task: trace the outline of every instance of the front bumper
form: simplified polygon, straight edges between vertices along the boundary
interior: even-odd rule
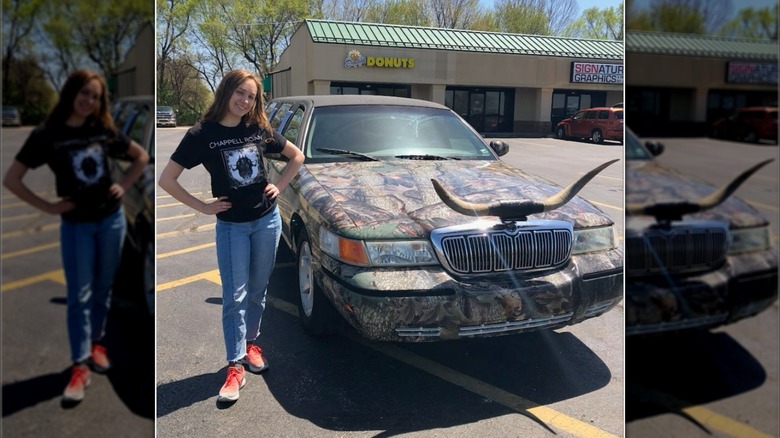
[[[555,271],[521,275],[494,275],[467,280],[452,277],[438,266],[402,269],[374,269],[358,268],[343,264],[327,256],[323,260],[324,265],[315,276],[319,287],[333,301],[338,312],[364,337],[375,340],[416,342],[469,337],[484,337],[564,327],[600,315],[614,307],[623,298],[623,250],[612,250],[594,254],[573,256],[568,265]]]
[[[729,256],[726,263],[719,269],[696,275],[680,277],[671,276],[641,277],[635,278],[628,276],[626,282],[626,335],[642,335],[669,332],[692,328],[712,328],[737,321],[761,312],[778,299],[778,275],[777,254],[775,250]]]

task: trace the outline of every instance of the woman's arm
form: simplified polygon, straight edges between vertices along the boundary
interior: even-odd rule
[[[217,200],[211,203],[207,203],[197,198],[184,189],[178,181],[179,177],[185,168],[173,160],[169,160],[160,177],[158,183],[160,187],[177,200],[199,212],[210,215],[221,213],[229,209],[232,205],[229,201],[225,201],[226,197],[221,197]]]
[[[122,181],[118,183],[114,183],[109,190],[110,194],[115,198],[121,198],[143,172],[149,160],[149,156],[145,150],[140,145],[134,141],[131,141],[130,146],[127,151],[128,156],[132,159],[132,163],[128,171]]]
[[[75,203],[65,199],[52,203],[38,196],[26,186],[22,180],[30,168],[15,159],[6,173],[3,181],[3,185],[19,198],[25,202],[38,209],[52,215],[65,213],[75,208]]]
[[[269,183],[264,192],[267,197],[271,200],[275,199],[282,190],[284,190],[297,173],[304,161],[304,156],[300,150],[291,142],[287,141],[281,153],[289,159],[289,160],[279,180],[274,184]]]

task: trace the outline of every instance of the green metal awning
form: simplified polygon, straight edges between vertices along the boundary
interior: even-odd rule
[[[640,31],[627,31],[626,36],[626,53],[639,53],[704,57],[777,61],[778,57],[778,41],[742,39],[683,34],[664,33]]]
[[[413,48],[490,53],[614,60],[623,61],[623,42],[611,40],[591,40],[544,36],[501,33],[451,29],[406,26],[385,24],[331,21],[310,19],[304,22],[314,42],[404,48]]]

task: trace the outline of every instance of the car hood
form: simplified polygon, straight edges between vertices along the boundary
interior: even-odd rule
[[[696,201],[713,193],[717,188],[712,185],[660,165],[655,160],[626,160],[626,204],[640,204],[647,205],[659,203],[687,201]],[[711,209],[687,215],[682,219],[713,220],[729,223],[732,228],[751,227],[768,223],[758,211],[735,196],[731,196],[722,203]],[[632,223],[642,223],[647,221],[632,221],[627,216],[626,227],[632,229]]]
[[[500,200],[542,200],[559,192],[561,188],[545,180],[531,175],[498,161],[393,161],[305,164],[307,173],[300,184],[305,196],[326,221],[342,235],[357,238],[411,238],[426,237],[432,229],[475,222],[480,219],[458,213],[446,206],[435,192],[431,179],[436,179],[454,195],[471,202],[490,202]],[[611,219],[597,208],[576,196],[570,202],[555,210],[530,216],[529,219],[552,219],[570,222],[575,228],[607,225],[612,224]]]

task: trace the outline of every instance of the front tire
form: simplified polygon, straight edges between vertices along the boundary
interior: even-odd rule
[[[598,129],[594,129],[592,132],[592,136],[591,136],[593,143],[600,144],[604,141],[602,132]]]
[[[559,126],[556,131],[556,136],[558,139],[562,139],[562,140],[566,138],[565,129],[563,126]]]
[[[317,337],[329,335],[333,333],[335,310],[317,286],[314,274],[313,259],[310,241],[306,232],[302,231],[297,243],[297,254],[296,252],[299,292],[299,316],[303,329],[308,335]]]

